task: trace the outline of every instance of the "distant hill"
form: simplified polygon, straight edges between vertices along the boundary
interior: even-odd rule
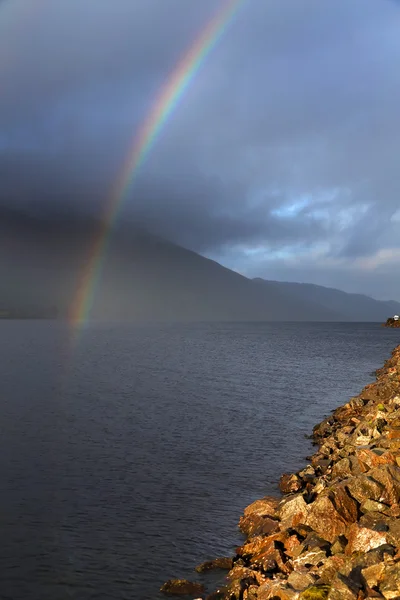
[[[111,239],[103,266],[101,282],[94,296],[92,317],[102,319],[164,320],[324,320],[335,320],[339,316],[325,307],[311,306],[309,302],[295,301],[277,289],[266,291],[248,279],[200,255],[143,231],[131,224],[125,224],[120,226]],[[93,221],[67,216],[46,218],[0,209],[0,304],[0,308],[17,307],[19,311],[24,308],[56,306],[62,315],[66,315],[73,300],[82,270],[90,255],[99,225]]]
[[[354,296],[319,286],[305,286],[249,279],[193,252],[142,230],[131,223],[123,223],[114,233],[105,254],[100,282],[95,290],[91,316],[96,319],[108,319],[170,321],[211,321],[215,320],[242,321],[326,321],[359,320],[383,321],[396,310],[400,313],[400,305],[375,301],[364,296]],[[94,240],[98,239],[99,222],[68,214],[48,215],[30,214],[0,208],[0,312],[10,310],[13,314],[68,315],[82,272],[92,251]]]
[[[365,295],[359,294],[347,293],[334,288],[330,288],[313,284],[303,283],[280,282],[255,278],[254,282],[267,290],[278,290],[285,294],[288,294],[302,302],[314,302],[320,306],[342,315],[343,320],[358,321],[385,321],[387,317],[396,314],[400,314],[400,303],[393,301],[379,301]]]

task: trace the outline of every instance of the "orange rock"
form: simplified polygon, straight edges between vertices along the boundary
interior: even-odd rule
[[[345,555],[350,555],[356,552],[367,552],[382,545],[387,543],[387,536],[386,532],[378,531],[360,526],[357,522],[351,525],[346,534],[348,541],[345,551]]]
[[[280,499],[269,496],[267,496],[253,502],[253,503],[246,507],[244,511],[244,516],[252,515],[267,516],[274,516],[277,507],[280,501]]]
[[[317,498],[310,506],[309,513],[307,517],[306,524],[332,544],[336,538],[346,532],[347,523],[337,511],[332,501],[325,495]]]
[[[278,513],[281,520],[281,529],[288,529],[301,523],[305,524],[310,509],[301,494],[297,494],[281,502],[278,509]]]

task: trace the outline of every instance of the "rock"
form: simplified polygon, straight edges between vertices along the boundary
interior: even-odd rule
[[[400,595],[400,565],[398,562],[396,565],[390,566],[385,569],[384,578],[383,582],[380,584],[379,589],[385,599],[390,600],[397,599]]]
[[[265,516],[269,516],[273,517],[280,500],[274,497],[267,496],[255,501],[244,509],[244,516],[252,515]]]
[[[258,595],[257,594],[259,587],[254,585],[251,585],[244,591],[243,596],[243,600],[257,600]]]
[[[305,524],[307,520],[307,516],[309,512],[309,507],[301,494],[297,494],[284,500],[278,507],[278,514],[281,520],[281,528],[286,529],[291,528],[301,523]]]
[[[310,506],[309,513],[306,520],[306,524],[310,526],[315,531],[321,535],[325,539],[332,543],[334,542],[337,537],[344,534],[346,530],[347,523],[337,511],[332,501],[328,496],[324,496],[320,495]]]
[[[360,508],[361,512],[365,513],[372,512],[378,512],[378,513],[387,511],[390,507],[388,505],[369,499],[367,499],[361,506]]]
[[[297,600],[299,596],[298,592],[289,587],[285,582],[277,581],[269,581],[259,587],[257,594],[257,600]]]
[[[263,534],[267,535],[276,531],[279,529],[279,522],[267,516],[253,515],[251,514],[246,516],[242,516],[239,521],[239,527],[242,532],[248,536],[258,535]]]
[[[187,595],[200,594],[204,593],[204,587],[202,584],[193,582],[183,579],[169,579],[160,589],[160,591],[166,594],[171,595]]]
[[[283,474],[280,479],[279,487],[282,493],[286,494],[293,493],[297,492],[302,489],[303,483],[301,479],[295,474]]]
[[[356,451],[356,456],[359,462],[371,468],[381,465],[386,464],[396,464],[396,458],[392,452],[377,448],[363,448]]]
[[[380,501],[383,493],[383,487],[369,475],[362,474],[344,481],[347,487],[347,488],[352,497],[357,500],[360,504],[364,503],[368,498],[376,501]]]
[[[297,571],[293,571],[288,577],[287,582],[294,590],[298,591],[302,591],[307,588],[315,582],[315,576],[309,573],[304,573]]]
[[[341,485],[331,487],[329,497],[333,502],[335,508],[339,515],[348,523],[352,523],[357,521],[358,517],[358,507],[357,503],[354,499],[350,497],[346,491],[345,486]]]
[[[339,555],[330,556],[325,562],[318,572],[320,578],[323,583],[330,584],[337,573],[348,576],[351,573],[353,566],[351,559],[343,554]]]
[[[341,574],[337,573],[333,579],[331,585],[327,598],[327,600],[357,600],[358,596],[359,588],[352,579]]]
[[[226,557],[222,557],[207,561],[206,561],[195,568],[198,573],[214,569],[224,569],[228,570],[232,569],[233,565],[233,559]]]
[[[367,583],[368,587],[372,588],[377,587],[382,580],[385,569],[385,566],[383,562],[382,562],[372,565],[361,570],[362,575]]]
[[[400,496],[400,468],[393,465],[384,465],[371,469],[369,472],[370,477],[383,486],[383,489],[379,498],[371,498],[389,505],[399,504]]]
[[[346,556],[356,552],[366,552],[387,543],[387,537],[386,532],[377,531],[361,526],[357,523],[353,523],[349,528],[346,534],[348,541],[345,551]]]
[[[314,566],[322,565],[327,558],[327,555],[325,551],[317,547],[312,549],[305,551],[295,558],[292,561],[295,569],[301,566],[307,566],[305,567]]]

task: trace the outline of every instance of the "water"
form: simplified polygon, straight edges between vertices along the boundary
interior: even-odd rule
[[[312,448],[304,436],[331,410],[359,392],[400,341],[399,332],[372,324],[211,324],[168,326],[99,326],[89,328],[74,348],[64,323],[32,321],[0,321],[0,425],[0,559],[1,599],[24,600],[104,599],[154,600],[162,597],[157,590],[165,580],[176,575],[210,583],[210,576],[193,573],[194,566],[206,559],[230,554],[241,539],[236,525],[243,508],[257,497],[276,492],[279,474],[301,468]]]

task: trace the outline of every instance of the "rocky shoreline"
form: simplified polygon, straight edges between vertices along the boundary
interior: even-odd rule
[[[400,320],[396,320],[393,318],[388,318],[386,322],[382,325],[385,327],[387,327],[400,328]]]
[[[230,561],[219,559],[217,566],[231,567],[224,587],[207,596],[207,600],[359,600],[378,598],[389,600],[400,600],[400,345],[376,374],[376,382],[365,386],[361,393],[339,408],[313,429],[312,442],[319,447],[306,468],[294,474],[283,474],[280,481],[281,498],[265,497],[256,501],[246,508],[239,522],[239,528],[247,536],[244,544],[236,549],[236,554]],[[204,598],[204,587],[182,580],[170,580],[161,588],[165,593],[186,595],[192,598]]]

